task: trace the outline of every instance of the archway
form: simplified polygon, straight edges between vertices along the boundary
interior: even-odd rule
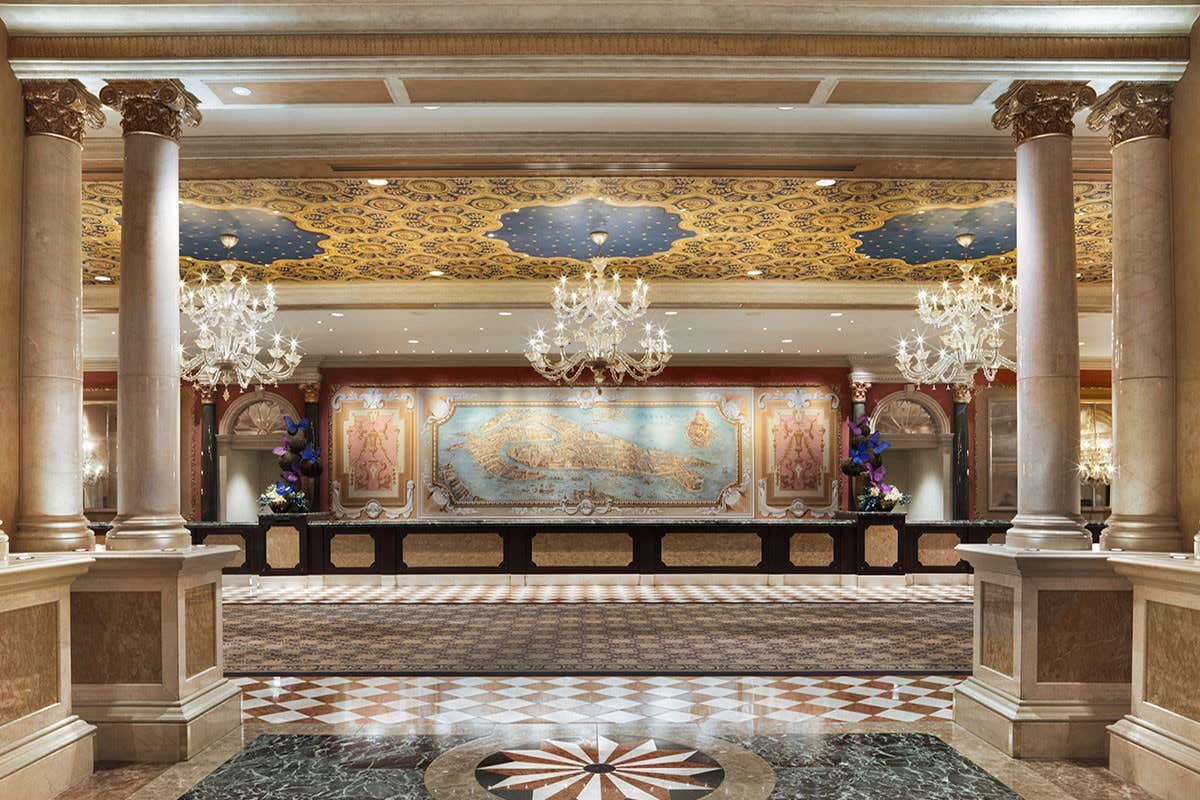
[[[950,518],[952,503],[952,436],[948,417],[936,400],[909,384],[904,390],[887,395],[876,404],[871,417],[872,429],[879,432],[892,446],[884,457],[890,483],[894,483],[913,497],[907,512],[913,520],[938,520]]]
[[[241,395],[226,410],[218,425],[217,448],[220,482],[220,519],[228,521],[257,521],[258,497],[266,485],[278,477],[279,471],[277,459],[271,451],[279,444],[281,435],[286,432],[284,417],[300,418],[295,407],[283,397],[268,391],[257,391]]]

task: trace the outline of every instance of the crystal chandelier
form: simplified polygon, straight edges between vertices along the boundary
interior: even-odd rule
[[[1005,342],[1001,322],[1016,309],[1016,281],[1002,275],[999,287],[983,284],[979,276],[975,275],[967,253],[975,237],[967,232],[956,237],[956,241],[964,250],[964,260],[960,265],[962,279],[957,288],[945,280],[935,292],[919,291],[917,310],[920,320],[938,330],[940,343],[935,349],[919,334],[912,345],[904,338],[897,345],[896,362],[899,370],[906,379],[918,384],[971,385],[978,370],[990,383],[1000,368],[1015,369],[1015,363],[1000,352]]]
[[[566,275],[554,286],[552,304],[556,319],[552,334],[539,329],[529,342],[525,355],[538,373],[555,382],[574,383],[585,370],[590,370],[595,384],[603,384],[606,378],[619,385],[627,377],[642,382],[662,372],[671,357],[671,348],[664,329],[645,323],[639,345],[640,353],[626,352],[621,346],[633,325],[648,313],[648,284],[639,278],[635,281],[627,303],[622,303],[622,286],[619,274],[606,275],[607,260],[603,257],[602,248],[608,237],[606,231],[598,230],[590,233],[590,239],[598,248],[581,285],[570,286]]]
[[[191,356],[180,344],[183,379],[207,388],[223,387],[223,398],[229,400],[229,387],[235,383],[244,389],[252,385],[273,385],[290,377],[302,359],[297,340],[290,339],[285,350],[283,335],[275,332],[266,351],[269,362],[260,356],[259,335],[274,319],[277,309],[273,287],[268,284],[262,297],[253,292],[245,275],[234,281],[235,264],[228,259],[221,264],[225,279],[218,283],[209,282],[207,274],[202,274],[198,286],[189,287],[184,281],[180,281],[180,307],[197,328],[194,344],[198,351]],[[236,235],[226,232],[220,238],[230,260],[232,248],[240,241]]]
[[[82,478],[84,486],[92,486],[99,482],[107,472],[106,464],[98,455],[96,441],[90,437],[86,417],[82,420],[81,443],[81,466]]]
[[[1088,416],[1090,422],[1091,442],[1081,447],[1078,473],[1082,481],[1095,484],[1110,485],[1115,475],[1111,443],[1101,441],[1097,428],[1096,407],[1091,404]]]

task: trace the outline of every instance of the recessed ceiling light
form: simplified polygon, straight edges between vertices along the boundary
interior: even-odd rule
[[[93,278],[98,282],[111,282],[112,278],[107,275],[97,275]]]
[[[831,311],[830,316],[834,318],[839,318],[843,316],[843,312],[832,312]]]
[[[337,318],[339,318],[344,317],[344,313],[342,312],[331,312],[331,316]]]
[[[417,339],[410,339],[406,341],[408,342],[406,343],[413,344],[418,344],[421,342]]]
[[[439,105],[425,105],[421,107],[426,110],[437,110],[441,108]]]
[[[777,106],[777,109],[783,111],[793,110],[796,106],[786,105],[784,106]]]
[[[789,344],[793,342],[793,339],[789,338],[785,338],[781,340],[781,343],[785,344]]]
[[[502,311],[498,312],[498,316],[507,317],[512,316],[512,312],[508,311]]]
[[[245,86],[238,85],[231,87],[230,91],[235,95],[244,97],[252,94],[252,90]]]
[[[827,187],[832,186],[836,184],[836,179],[828,178],[823,178],[815,181],[815,184],[820,187]]]
[[[839,327],[836,328],[837,332],[842,332],[843,328],[839,326]]]
[[[445,274],[442,270],[434,269],[430,270],[428,274],[433,277],[440,277]]]
[[[1085,345],[1087,343],[1084,341],[1079,341],[1078,344],[1081,347]]]
[[[372,186],[380,187],[388,185],[389,182],[388,179],[382,178],[369,178],[366,182]]]
[[[746,272],[746,276],[747,275],[752,277],[761,275],[763,271],[756,269],[751,269]]]
[[[669,311],[665,311],[664,314],[666,316],[676,316],[680,312],[671,310]]]

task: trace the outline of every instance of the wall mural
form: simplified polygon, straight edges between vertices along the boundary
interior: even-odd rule
[[[341,518],[394,519],[412,516],[415,495],[414,464],[415,455],[414,390],[397,387],[335,387],[331,400],[330,434],[332,462],[330,482],[330,506],[334,516]]]
[[[761,279],[883,281],[956,280],[961,251],[952,239],[965,229],[977,236],[971,254],[978,273],[990,279],[1015,270],[1014,182],[972,180],[843,179],[826,188],[797,177],[615,177],[405,178],[377,188],[360,179],[189,180],[181,182],[181,266],[185,279],[214,271],[224,254],[217,237],[228,230],[242,237],[235,253],[246,275],[256,281],[337,281],[432,280],[430,269],[453,279],[542,280],[581,270],[592,250],[585,233],[598,226],[610,229],[611,269],[652,279],[745,279],[748,270],[762,270]],[[84,183],[84,282],[103,276],[119,281],[121,183],[100,181]],[[1111,281],[1111,185],[1105,181],[1075,183],[1078,270],[1082,282]]]
[[[338,386],[331,402],[331,507],[335,516],[347,518],[528,517],[778,517],[820,513],[836,504],[841,425],[836,391],[826,386],[755,389],[722,387],[591,389],[513,387],[503,388],[410,389],[392,386]],[[419,427],[419,447],[412,444]]]

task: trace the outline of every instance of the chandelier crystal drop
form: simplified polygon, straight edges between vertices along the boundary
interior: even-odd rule
[[[1080,459],[1077,472],[1083,482],[1110,486],[1115,476],[1115,468],[1111,438],[1103,440],[1098,431],[1095,405],[1089,407],[1090,442],[1081,444]]]
[[[988,382],[992,381],[1000,368],[1015,369],[1015,363],[1001,352],[1005,342],[1002,325],[1005,318],[1016,310],[1016,281],[1002,275],[999,286],[985,285],[974,272],[967,253],[975,237],[968,233],[957,236],[956,241],[964,250],[964,259],[960,266],[962,278],[957,287],[945,280],[937,291],[919,291],[916,310],[923,323],[935,327],[939,343],[935,346],[919,335],[911,342],[902,338],[896,348],[896,365],[905,378],[918,384],[972,385],[976,371],[981,371]]]
[[[81,436],[81,473],[84,486],[92,486],[99,482],[107,473],[107,467],[97,452],[97,443],[89,434],[86,417],[82,419]]]
[[[553,288],[552,306],[556,319],[552,332],[539,329],[529,341],[525,355],[537,372],[549,380],[572,384],[586,371],[590,370],[594,383],[600,386],[607,380],[620,385],[627,376],[640,383],[662,372],[671,357],[672,351],[664,329],[645,323],[638,344],[639,352],[624,351],[622,344],[638,321],[645,317],[649,307],[647,282],[636,278],[627,301],[622,301],[623,289],[620,274],[606,274],[607,262],[602,251],[608,236],[604,230],[591,232],[590,238],[597,247],[597,252],[581,284],[571,285],[565,275]]]
[[[202,274],[198,286],[190,286],[180,280],[180,308],[198,329],[194,338],[195,354],[189,354],[182,342],[180,348],[183,378],[201,387],[212,389],[222,386],[224,399],[229,400],[229,387],[235,384],[245,389],[252,385],[273,385],[290,378],[303,357],[294,338],[287,340],[278,331],[271,336],[264,355],[258,339],[275,318],[277,307],[273,287],[268,283],[261,296],[255,292],[244,275],[235,280],[236,265],[232,260],[232,248],[240,241],[236,235],[227,232],[219,237],[227,250],[227,260],[221,263],[224,279],[219,282],[210,282],[207,274]]]

